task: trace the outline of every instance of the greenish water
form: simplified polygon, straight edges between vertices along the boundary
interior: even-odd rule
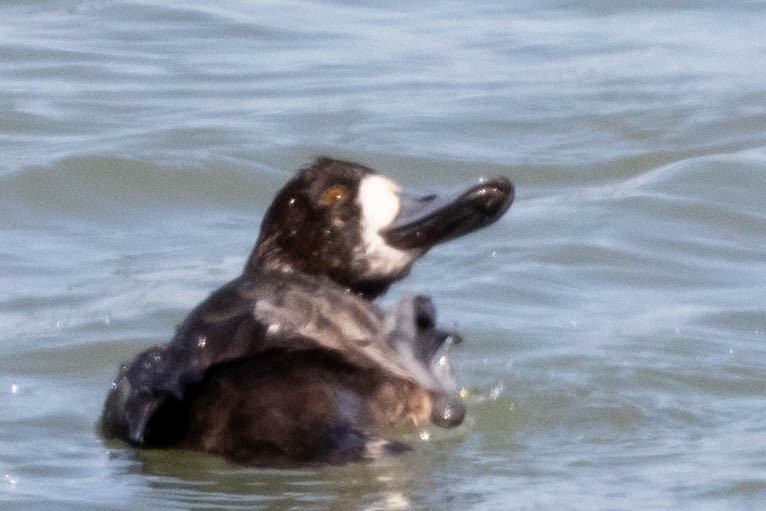
[[[378,8],[343,1],[146,3],[133,1],[0,2],[0,372],[0,506],[4,509],[631,509],[759,509],[766,498],[766,41],[764,2],[477,2],[390,3]],[[517,199],[506,218],[485,231],[433,250],[383,301],[388,304],[407,292],[431,293],[443,324],[457,326],[466,339],[453,360],[460,383],[469,390],[467,421],[455,431],[413,431],[414,452],[376,463],[288,470],[252,469],[186,451],[139,452],[100,441],[93,428],[117,364],[146,346],[167,340],[188,311],[215,288],[238,274],[256,236],[262,212],[293,170],[320,154],[360,161],[414,189],[448,188],[484,175],[507,174],[517,186]]]

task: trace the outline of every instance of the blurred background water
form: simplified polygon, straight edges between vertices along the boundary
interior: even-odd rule
[[[17,0],[0,2],[0,501],[2,509],[623,509],[759,509],[766,500],[766,42],[765,2],[664,2],[458,1],[365,3],[340,0],[184,2]],[[93,428],[116,365],[144,347],[167,340],[190,308],[241,270],[269,200],[295,169],[321,154],[360,161],[417,190],[447,188],[485,175],[506,174],[517,184],[517,200],[505,218],[490,229],[433,250],[383,301],[387,303],[407,292],[432,293],[443,324],[457,326],[466,339],[454,361],[462,384],[469,390],[467,422],[455,431],[413,432],[414,452],[378,463],[270,471],[236,466],[215,458],[186,452],[139,452],[102,443]]]

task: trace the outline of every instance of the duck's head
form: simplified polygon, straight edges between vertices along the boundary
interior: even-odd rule
[[[514,198],[513,184],[505,177],[484,179],[455,193],[442,196],[434,194],[411,196],[401,191],[395,182],[362,165],[321,157],[311,165],[302,169],[278,193],[265,215],[258,240],[245,268],[245,273],[263,270],[274,270],[324,276],[368,298],[373,298],[386,290],[391,283],[406,276],[414,262],[436,244],[471,232],[494,222],[507,210]]]

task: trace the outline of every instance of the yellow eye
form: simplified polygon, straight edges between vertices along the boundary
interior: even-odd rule
[[[321,203],[328,206],[337,203],[343,202],[347,200],[348,196],[348,191],[344,187],[340,186],[332,186],[325,191],[321,199]]]

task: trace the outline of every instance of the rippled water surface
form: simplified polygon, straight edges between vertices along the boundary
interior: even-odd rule
[[[388,2],[381,6],[335,0],[261,2],[21,1],[0,1],[0,507],[4,509],[578,509],[759,509],[766,500],[766,4],[762,2]],[[117,364],[142,348],[167,340],[191,307],[240,271],[271,197],[296,168],[321,154],[360,161],[417,190],[448,188],[486,175],[507,174],[517,185],[517,200],[504,220],[480,233],[435,249],[383,301],[389,303],[408,291],[432,294],[443,324],[457,326],[466,338],[455,361],[461,384],[469,390],[467,422],[455,431],[414,431],[415,451],[377,463],[289,470],[255,470],[190,452],[142,452],[101,442],[93,428]]]

